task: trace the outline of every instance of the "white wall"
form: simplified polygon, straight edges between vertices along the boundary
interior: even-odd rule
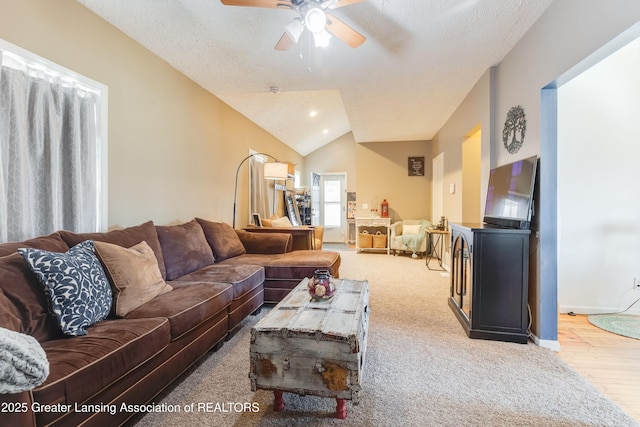
[[[640,38],[636,40],[559,88],[558,94],[558,300],[561,312],[594,313],[618,311],[626,308],[640,296],[640,291],[632,290],[633,278],[640,278],[640,141],[638,137],[638,123],[640,119]],[[633,311],[640,312],[640,306]]]
[[[529,301],[532,313],[532,332],[542,342],[557,343],[556,234],[556,178],[555,87],[558,79],[640,20],[640,0],[556,0],[501,62],[491,69],[495,71],[486,84],[485,75],[433,139],[433,155],[445,152],[445,187],[461,177],[461,157],[460,142],[471,128],[478,123],[482,124],[482,155],[483,191],[490,168],[534,155],[540,155],[540,190],[536,211],[538,215],[532,235],[529,284]],[[515,155],[508,154],[503,145],[502,131],[507,111],[515,105],[521,105],[525,110],[527,118],[527,130],[524,147]],[[462,219],[462,204],[459,195],[445,195],[445,213],[453,223]],[[542,109],[543,97],[555,107]],[[592,209],[604,209],[595,202]],[[542,88],[549,88],[545,96],[542,92]]]

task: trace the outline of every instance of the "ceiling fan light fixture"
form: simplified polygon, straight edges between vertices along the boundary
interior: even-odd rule
[[[323,31],[325,27],[327,20],[326,14],[321,8],[317,7],[312,7],[305,12],[304,18],[306,27],[314,34]]]
[[[327,47],[329,44],[330,40],[332,37],[330,33],[326,30],[323,29],[322,31],[312,33],[314,38],[315,46],[316,47]]]
[[[285,31],[294,42],[297,44],[301,35],[304,30],[304,25],[300,19],[296,18],[292,22],[285,26]]]

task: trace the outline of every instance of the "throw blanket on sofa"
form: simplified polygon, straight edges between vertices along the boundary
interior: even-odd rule
[[[44,351],[37,340],[33,337],[3,328],[0,328],[0,393],[16,393],[29,390],[43,383],[49,374],[49,364]]]
[[[431,222],[424,220],[420,220],[420,229],[418,234],[406,234],[401,235],[403,245],[407,247],[415,253],[419,251],[423,241],[425,238],[425,229]]]

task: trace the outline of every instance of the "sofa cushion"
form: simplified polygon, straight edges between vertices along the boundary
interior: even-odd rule
[[[153,250],[158,261],[158,265],[162,274],[163,278],[166,278],[165,266],[160,243],[157,235],[155,225],[151,220],[140,225],[130,227],[122,229],[117,229],[102,233],[75,233],[68,231],[59,231],[61,237],[69,246],[73,246],[83,241],[88,240],[101,241],[116,244],[120,246],[128,248],[145,240]]]
[[[20,332],[22,328],[22,324],[21,320],[19,316],[19,311],[15,310],[15,306],[11,302],[5,295],[0,287],[0,328],[7,329],[16,332]],[[2,280],[1,276],[0,280]]]
[[[172,341],[179,338],[203,322],[221,311],[225,311],[232,300],[233,292],[231,285],[223,283],[204,283],[184,281],[174,281],[169,283],[173,287],[173,291],[157,296],[151,301],[130,312],[124,319],[134,319],[156,317],[166,317],[169,321]]]
[[[157,233],[162,249],[165,264],[166,276],[167,280],[173,280],[178,277],[188,274],[203,267],[214,263],[214,256],[201,227],[195,219],[191,221],[183,224],[167,226],[156,226]]]
[[[113,296],[113,311],[116,316],[122,317],[134,309],[149,301],[158,295],[168,292],[172,289],[163,279],[154,254],[150,246],[144,241],[129,248],[124,248],[120,246],[104,242],[94,242],[96,253],[101,261],[112,288]]]
[[[182,281],[201,282],[205,283],[212,282],[218,282],[231,284],[233,291],[233,300],[238,299],[255,288],[261,285],[264,281],[264,270],[263,266],[246,264],[238,265],[224,265],[216,264],[204,268],[182,277],[176,280],[177,282]]]
[[[246,251],[235,231],[229,224],[218,222],[214,222],[198,218],[196,218],[203,230],[207,241],[212,249],[217,262],[221,261],[225,259],[244,254]]]
[[[329,269],[334,278],[338,276],[339,268],[341,259],[339,253],[333,251],[300,250],[281,254],[273,254],[269,255],[261,254],[246,254],[226,260],[221,265],[236,265],[249,264],[262,265],[265,270],[265,279],[286,279],[301,280],[306,277],[312,277],[314,270],[319,268]]]
[[[41,342],[51,339],[60,338],[62,333],[56,319],[48,314],[48,304],[42,286],[37,277],[31,270],[26,262],[20,254],[16,252],[11,255],[0,258],[0,285],[2,289],[2,293],[6,299],[0,305],[0,326],[33,336]]]
[[[48,341],[42,344],[50,364],[50,374],[44,384],[32,391],[35,401],[45,404],[82,402],[99,392],[166,348],[170,341],[169,324],[165,318],[132,319],[110,319],[89,327],[89,332],[86,336]]]
[[[112,294],[110,286],[103,269],[94,252],[92,241],[86,241],[75,246],[65,253],[61,253],[29,248],[22,248],[18,250],[44,287],[44,291],[49,303],[49,307],[59,323],[63,333],[72,336],[79,336],[86,335],[88,326],[105,319],[109,314],[112,302]]]
[[[266,254],[283,253],[291,251],[293,246],[293,236],[289,233],[263,233],[249,232],[242,230],[235,230],[237,235],[248,254]]]
[[[65,252],[69,249],[69,245],[63,240],[60,234],[57,232],[46,236],[41,236],[21,242],[12,242],[0,244],[0,257],[10,255],[17,252],[18,249],[27,247],[47,250],[57,252]]]

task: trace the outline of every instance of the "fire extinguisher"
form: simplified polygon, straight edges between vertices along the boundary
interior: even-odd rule
[[[381,217],[386,218],[390,217],[389,216],[389,205],[386,199],[385,198],[381,204]]]

